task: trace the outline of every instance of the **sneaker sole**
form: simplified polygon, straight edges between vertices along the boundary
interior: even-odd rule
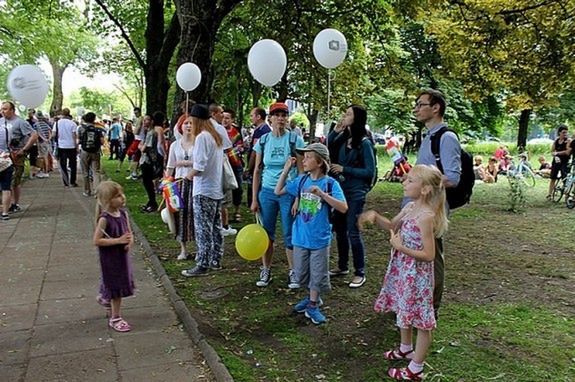
[[[366,282],[366,278],[364,277],[362,282],[360,283],[351,283],[350,282],[349,287],[353,289],[353,288],[357,288],[362,287],[365,283]]]
[[[271,283],[272,279],[270,278],[267,283],[262,282],[260,281],[256,282],[256,286],[259,287],[266,287]]]
[[[195,274],[197,273],[191,274],[184,271],[181,274],[186,277],[201,277],[208,276],[208,274],[207,272],[203,273]]]
[[[349,274],[349,270],[347,271],[335,272],[331,272],[330,270],[329,275],[332,277],[343,276]]]

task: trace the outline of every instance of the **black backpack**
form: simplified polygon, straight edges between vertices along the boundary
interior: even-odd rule
[[[81,139],[81,145],[83,150],[90,153],[95,153],[99,152],[101,145],[101,138],[100,140],[101,134],[97,128],[92,125],[84,125],[84,130]]]
[[[473,159],[471,155],[463,149],[461,149],[461,170],[460,181],[456,187],[448,188],[446,190],[446,197],[450,209],[454,209],[462,206],[470,202],[470,200],[475,182],[475,176],[473,168]],[[445,132],[450,131],[455,132],[447,127],[443,127],[431,136],[431,151],[435,158],[437,167],[443,174],[443,169],[440,156],[440,145],[441,137]]]

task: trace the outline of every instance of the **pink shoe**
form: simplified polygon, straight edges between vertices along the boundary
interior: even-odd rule
[[[110,328],[111,328],[118,332],[127,332],[131,330],[131,328],[129,324],[123,319],[120,317],[116,317],[118,318],[112,318],[109,320],[109,324]]]

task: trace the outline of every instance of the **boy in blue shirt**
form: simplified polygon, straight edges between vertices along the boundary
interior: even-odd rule
[[[319,295],[331,289],[329,277],[329,248],[332,235],[332,231],[329,216],[332,208],[342,213],[346,213],[348,207],[342,190],[338,182],[326,175],[329,169],[330,160],[327,147],[320,143],[313,143],[302,149],[297,149],[298,153],[303,154],[303,166],[305,173],[290,181],[286,184],[286,180],[291,169],[295,164],[295,158],[287,159],[275,189],[277,195],[288,193],[296,198],[292,210],[295,216],[292,231],[294,270],[301,286],[308,285],[309,295],[294,305],[294,312],[303,313],[315,324],[325,323],[326,319],[319,308],[322,303]]]

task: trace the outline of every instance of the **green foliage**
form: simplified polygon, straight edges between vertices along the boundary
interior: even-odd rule
[[[305,113],[300,112],[296,112],[291,115],[290,120],[296,121],[295,122],[298,127],[303,127],[307,129],[309,128],[309,121]]]
[[[83,107],[86,112],[91,111],[95,113],[100,118],[105,115],[112,116],[117,116],[122,115],[126,117],[131,115],[131,105],[116,92],[105,92],[100,90],[81,87],[79,90],[71,94],[69,98],[69,105],[74,108]]]

